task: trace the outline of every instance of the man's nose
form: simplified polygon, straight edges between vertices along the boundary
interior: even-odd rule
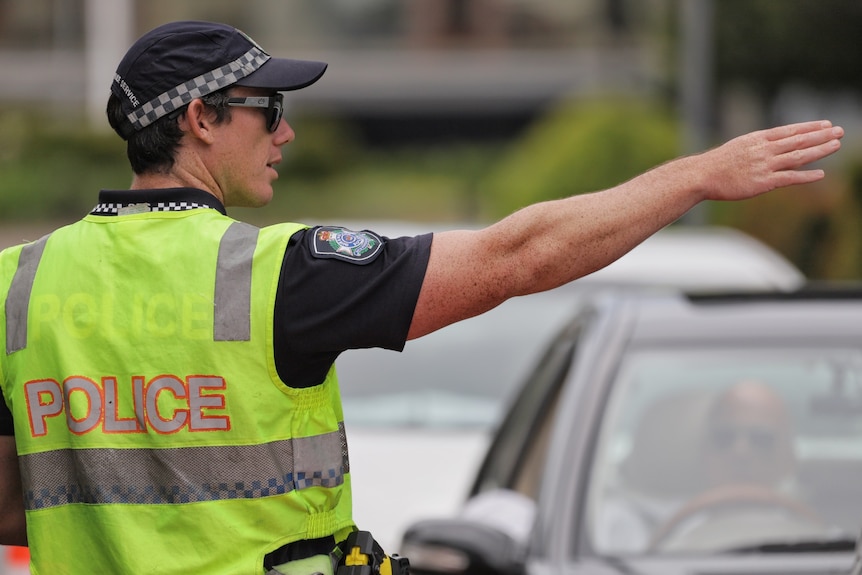
[[[287,121],[282,117],[275,132],[276,140],[276,144],[280,146],[287,144],[295,140],[296,135],[294,131]]]

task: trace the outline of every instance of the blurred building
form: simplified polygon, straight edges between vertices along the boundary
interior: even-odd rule
[[[179,19],[219,20],[242,28],[274,55],[324,60],[330,63],[328,75],[311,89],[295,93],[289,100],[304,113],[324,113],[354,119],[371,141],[383,143],[416,140],[494,138],[512,135],[549,103],[567,94],[608,91],[641,92],[655,88],[663,74],[654,30],[670,8],[666,0],[243,0],[0,0],[0,66],[5,80],[0,84],[0,101],[36,106],[58,113],[88,112],[99,123],[113,68],[129,44],[143,32],[163,22]]]

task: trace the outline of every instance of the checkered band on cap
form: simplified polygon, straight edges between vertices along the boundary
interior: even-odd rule
[[[159,95],[127,115],[127,118],[137,132],[160,118],[198,98],[209,94],[234,83],[256,71],[271,57],[257,47],[253,47],[237,59],[214,70],[205,73]]]

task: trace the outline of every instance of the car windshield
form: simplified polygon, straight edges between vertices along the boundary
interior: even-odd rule
[[[725,552],[759,547],[852,538],[857,534],[862,506],[857,490],[862,478],[862,353],[852,348],[751,349],[714,348],[709,350],[641,351],[630,355],[619,369],[602,424],[590,480],[586,531],[591,546],[601,554]]]

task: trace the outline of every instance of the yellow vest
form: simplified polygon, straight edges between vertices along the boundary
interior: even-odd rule
[[[261,574],[264,555],[287,543],[352,530],[349,464],[337,381],[333,367],[322,385],[291,390],[278,379],[273,354],[273,310],[284,251],[290,235],[304,226],[288,223],[261,229],[235,221],[211,209],[115,216],[89,216],[36,242],[0,252],[0,345],[0,385],[13,415],[24,489],[33,574]]]

